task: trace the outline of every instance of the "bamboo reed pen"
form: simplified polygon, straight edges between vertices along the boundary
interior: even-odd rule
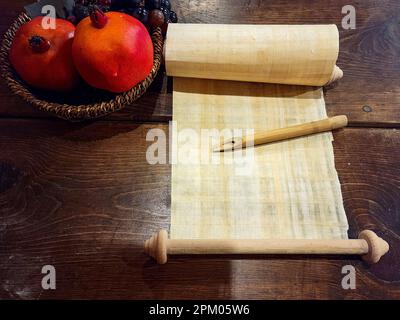
[[[303,136],[329,131],[347,126],[348,120],[345,115],[340,115],[321,120],[306,123],[268,131],[257,133],[252,136],[248,136],[241,138],[235,138],[223,141],[220,145],[215,148],[214,152],[228,151],[238,149],[280,141]]]
[[[144,251],[156,260],[160,264],[166,264],[168,254],[174,255],[225,254],[329,254],[352,255],[361,255],[364,260],[370,263],[376,263],[389,249],[388,243],[370,230],[364,230],[359,235],[359,239],[333,239],[329,240],[323,239],[263,239],[257,240],[253,239],[249,240],[219,239],[168,239],[168,235],[166,230],[161,230],[145,242]]]

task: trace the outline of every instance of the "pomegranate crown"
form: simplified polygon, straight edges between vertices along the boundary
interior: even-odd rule
[[[43,37],[41,36],[35,35],[28,39],[29,43],[29,44],[33,51],[37,53],[43,53],[49,50],[50,48],[50,42]]]
[[[100,29],[104,27],[107,23],[108,22],[108,18],[101,9],[97,6],[93,6],[90,13],[90,18],[92,23],[95,27]]]

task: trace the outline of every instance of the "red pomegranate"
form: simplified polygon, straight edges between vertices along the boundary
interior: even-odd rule
[[[126,14],[117,12],[111,12],[103,13],[97,9],[92,12],[90,16],[82,20],[76,28],[75,36],[72,49],[73,57],[76,66],[83,79],[89,84],[94,87],[117,93],[127,91],[146,78],[152,69],[153,63],[153,45],[149,33],[143,24],[136,19]]]
[[[61,91],[66,91],[72,89],[79,81],[79,75],[74,65],[72,57],[72,45],[75,28],[73,24],[66,20],[60,19],[55,20],[56,29],[45,29],[41,26],[43,17],[37,17],[22,25],[17,31],[12,44],[9,56],[11,64],[22,79],[29,84],[35,87],[45,89]]]

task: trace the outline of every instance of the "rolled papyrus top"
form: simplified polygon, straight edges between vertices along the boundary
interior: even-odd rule
[[[302,85],[321,86],[326,84],[331,78],[337,60],[339,48],[339,37],[336,25],[234,25],[212,24],[169,24],[165,47],[165,61],[167,74],[171,76],[212,79]]]

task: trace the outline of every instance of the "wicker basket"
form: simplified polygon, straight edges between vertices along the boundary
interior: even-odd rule
[[[64,94],[35,89],[25,83],[16,73],[10,64],[8,56],[11,45],[16,32],[20,26],[30,20],[30,17],[23,13],[21,13],[5,34],[0,50],[0,69],[3,76],[12,92],[20,96],[26,101],[32,104],[41,110],[45,111],[64,119],[74,121],[97,118],[121,109],[125,106],[130,104],[144,94],[156,76],[160,66],[162,59],[163,40],[160,28],[155,29],[151,35],[154,47],[154,64],[150,73],[147,78],[128,91],[120,94],[115,94],[101,90],[95,89],[85,84],[71,92]]]

